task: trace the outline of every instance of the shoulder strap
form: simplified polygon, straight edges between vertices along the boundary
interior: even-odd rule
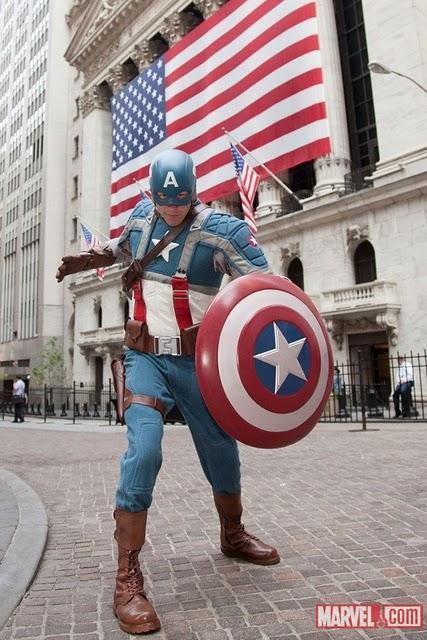
[[[192,224],[198,213],[196,206],[191,211],[178,226],[174,227],[163,236],[157,244],[153,247],[140,259],[133,260],[131,264],[122,277],[123,289],[128,292],[141,277],[146,267],[162,252],[164,248],[176,238],[183,229]]]

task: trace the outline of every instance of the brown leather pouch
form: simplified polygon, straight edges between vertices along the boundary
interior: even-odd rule
[[[123,359],[116,359],[111,362],[111,367],[113,379],[113,383],[116,394],[116,405],[117,421],[124,425],[124,407],[125,385],[125,369]]]
[[[135,350],[144,351],[147,349],[148,335],[148,329],[146,323],[142,321],[132,319],[128,319],[125,328],[125,333],[124,344],[128,347]]]
[[[193,355],[195,352],[195,347],[197,335],[200,325],[201,324],[196,324],[191,326],[186,329],[181,330],[181,339],[182,355]]]

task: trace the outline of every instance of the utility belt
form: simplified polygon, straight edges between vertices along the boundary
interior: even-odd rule
[[[125,328],[125,334],[124,343],[127,347],[141,352],[150,353],[157,355],[171,355],[175,356],[182,355],[186,356],[190,355],[194,355],[197,333],[200,325],[196,324],[181,330],[179,335],[173,336],[153,336],[148,333],[148,326],[144,321],[128,319]]]

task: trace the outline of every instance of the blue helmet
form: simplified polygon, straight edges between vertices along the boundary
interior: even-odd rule
[[[153,160],[150,167],[150,189],[154,203],[158,205],[183,205],[190,204],[196,197],[196,177],[194,165],[190,155],[180,150],[172,149],[159,153]],[[179,198],[177,197],[184,192],[188,192],[188,196]],[[158,197],[160,192],[163,197]]]

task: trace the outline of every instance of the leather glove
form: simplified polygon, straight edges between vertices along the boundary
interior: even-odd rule
[[[65,276],[83,271],[104,267],[112,265],[116,261],[116,257],[112,255],[111,250],[100,248],[102,249],[92,249],[87,252],[83,252],[78,255],[68,256],[64,256],[56,274],[56,278],[58,282],[61,282]]]

